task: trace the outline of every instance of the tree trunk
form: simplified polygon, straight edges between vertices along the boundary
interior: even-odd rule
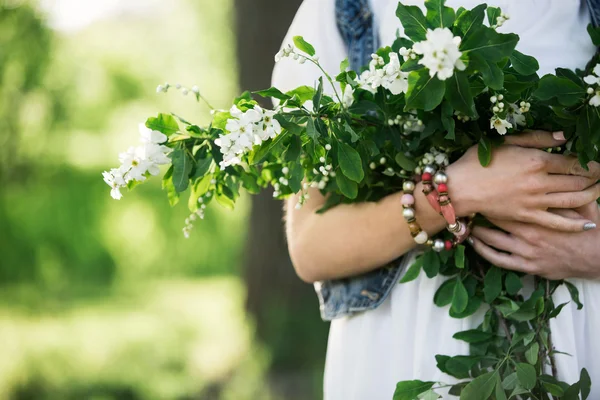
[[[255,317],[257,337],[271,350],[273,374],[277,376],[277,386],[283,386],[284,398],[309,398],[315,395],[314,389],[319,382],[308,382],[300,376],[321,376],[326,342],[327,325],[320,321],[317,298],[311,286],[301,282],[295,274],[289,257],[283,226],[281,201],[273,200],[271,191],[267,191],[253,197],[247,244],[244,261],[244,274],[247,290],[247,310]],[[274,57],[302,0],[235,0],[239,69],[239,83],[242,90],[256,90],[270,87],[271,75],[274,64]],[[264,106],[271,108],[270,102]]]

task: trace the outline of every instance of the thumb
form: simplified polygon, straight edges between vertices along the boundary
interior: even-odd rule
[[[526,132],[516,135],[505,136],[505,141],[506,144],[538,149],[555,147],[563,145],[567,141],[562,131],[550,132],[537,130],[535,131]]]

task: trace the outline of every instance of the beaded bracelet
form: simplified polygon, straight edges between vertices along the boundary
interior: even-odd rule
[[[470,234],[471,228],[471,221],[467,220],[461,220],[457,218],[455,210],[448,193],[448,177],[443,170],[437,171],[431,166],[425,166],[422,178],[424,183],[424,187],[423,191],[432,205],[434,197],[436,206],[431,206],[439,213],[443,216],[447,223],[447,230],[455,236],[455,245],[464,242]],[[437,190],[433,188],[432,180],[437,186]]]
[[[454,245],[453,241],[439,239],[431,240],[428,235],[421,227],[416,220],[415,203],[414,191],[416,186],[414,181],[407,180],[403,184],[403,189],[404,193],[401,199],[401,201],[403,208],[403,217],[407,222],[412,236],[416,243],[420,245],[426,245],[432,247],[434,251],[439,252],[446,250],[450,250]]]

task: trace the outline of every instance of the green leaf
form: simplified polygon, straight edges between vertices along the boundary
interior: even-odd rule
[[[198,199],[205,194],[208,190],[210,186],[212,178],[212,175],[206,175],[195,182],[191,187],[191,192],[188,201],[188,207],[191,212],[195,212],[199,207]]]
[[[282,155],[285,162],[296,162],[300,156],[302,148],[302,144],[301,140],[299,136],[294,135],[291,139],[289,145]]]
[[[494,26],[497,25],[497,20],[498,18],[501,14],[501,9],[497,7],[491,7],[491,6],[487,8],[487,12],[488,20],[490,26]]]
[[[354,143],[355,143],[360,140],[360,138],[353,128],[346,122],[344,123],[344,128],[345,132],[349,133],[351,138],[351,142]]]
[[[418,380],[414,380],[410,381],[406,381],[398,382],[393,396],[393,400],[414,400],[418,395],[427,391],[432,388],[435,382],[425,382]]]
[[[453,338],[470,343],[478,343],[485,342],[495,337],[494,333],[484,332],[480,330],[468,330],[460,332],[454,334]]]
[[[317,129],[314,118],[310,117],[309,116],[306,126],[306,132],[309,137],[314,141],[316,141],[320,135],[319,131]]]
[[[413,109],[421,109],[425,111],[430,111],[436,108],[443,100],[445,91],[445,83],[434,77],[430,77],[427,69],[422,69],[410,72],[408,76],[408,89],[406,95],[406,111]]]
[[[147,128],[161,132],[168,136],[179,131],[179,127],[176,120],[172,115],[160,113],[157,117],[152,117],[148,118],[145,124]]]
[[[588,398],[591,391],[591,386],[592,384],[591,379],[588,372],[584,367],[581,371],[580,376],[580,380],[579,382],[581,391],[582,399],[585,400]]]
[[[534,57],[526,55],[516,50],[510,56],[511,65],[519,74],[526,75],[531,75],[535,73],[539,70],[539,63]]]
[[[423,263],[423,257],[421,256],[422,257],[418,257],[405,274],[400,281],[400,283],[406,283],[414,280],[419,276]]]
[[[169,199],[169,204],[173,207],[178,203],[180,198],[179,193],[175,189],[172,178],[173,176],[173,166],[171,165],[163,177],[162,182],[162,189],[167,191],[168,201]]]
[[[419,395],[419,400],[436,400],[441,398],[441,396],[432,389],[429,390]]]
[[[211,167],[213,162],[213,157],[209,154],[205,154],[205,157],[201,158],[196,158],[195,163],[195,167],[193,177],[193,179],[197,179],[203,177],[209,171]]]
[[[571,106],[576,104],[582,102],[586,92],[584,88],[580,86],[568,79],[548,74],[540,79],[537,90],[533,94],[537,99],[545,101],[555,98],[564,106]]]
[[[335,178],[338,187],[343,195],[350,199],[355,199],[358,194],[358,184],[347,177],[344,174],[338,173]]]
[[[432,250],[428,250],[423,256],[423,269],[428,277],[431,278],[435,277],[439,273],[440,265],[440,260],[438,254]]]
[[[480,26],[467,41],[462,42],[460,49],[463,53],[470,55],[475,54],[491,62],[499,62],[503,59],[510,56],[514,50],[519,39],[518,35],[514,34],[502,34],[498,33],[493,29],[484,26]]]
[[[502,290],[502,272],[499,268],[491,267],[486,274],[484,280],[484,297],[486,302],[490,304],[499,296]]]
[[[503,389],[508,390],[512,390],[517,386],[518,382],[518,378],[516,372],[509,374],[502,382],[502,385]]]
[[[461,313],[465,311],[467,307],[469,300],[468,293],[460,277],[457,277],[456,283],[453,294],[452,305],[452,310],[457,313]]]
[[[592,106],[586,105],[580,113],[576,125],[576,133],[581,142],[585,153],[589,159],[595,159],[597,154],[597,150],[595,147],[592,139],[595,134],[600,131],[600,120],[596,108]]]
[[[296,88],[290,91],[286,92],[286,95],[293,97],[295,96],[301,104],[313,98],[315,93],[315,88],[313,87],[308,86],[304,85]]]
[[[507,400],[507,397],[505,392],[503,388],[502,387],[502,383],[501,379],[500,374],[497,374],[495,391],[496,400]]]
[[[456,279],[449,279],[442,284],[436,292],[434,296],[434,303],[439,307],[443,307],[451,304],[456,283]]]
[[[497,64],[486,60],[479,64],[481,65],[480,70],[482,74],[483,82],[484,80],[485,85],[495,90],[499,90],[503,89],[504,83],[504,74],[501,68],[499,68]]]
[[[486,136],[482,136],[478,146],[478,155],[480,163],[483,167],[487,167],[491,163],[492,157],[492,143],[490,139]]]
[[[536,364],[538,360],[539,350],[540,350],[538,342],[534,342],[528,349],[525,353],[525,356],[527,360],[530,364],[534,365]]]
[[[455,140],[455,130],[456,122],[454,118],[454,110],[448,101],[442,102],[441,113],[441,121],[443,126],[447,133],[445,138],[449,140]]]
[[[560,313],[562,310],[569,302],[565,302],[557,306],[552,310],[550,314],[548,314],[548,319],[556,318]]]
[[[462,269],[466,268],[465,267],[465,251],[466,249],[464,245],[458,245],[455,250],[454,256],[455,260],[455,264],[457,268]]]
[[[350,64],[348,58],[345,58],[340,64],[340,72],[342,73],[346,71],[350,66]]]
[[[496,385],[498,372],[497,371],[493,371],[487,373],[480,376],[475,379],[464,388],[460,396],[460,400],[484,400],[489,398],[493,392]]]
[[[529,391],[535,387],[537,379],[536,369],[532,365],[525,363],[517,363],[516,367],[516,371],[519,382],[521,386]]]
[[[521,280],[518,275],[513,272],[508,272],[506,275],[505,280],[505,284],[506,290],[509,295],[515,295],[522,289],[523,285]]]
[[[364,177],[364,173],[361,158],[358,152],[353,148],[347,144],[342,142],[337,146],[338,152],[338,161],[343,174],[350,179],[356,182],[361,182]]]
[[[467,306],[463,312],[457,312],[451,308],[449,314],[453,318],[459,319],[468,317],[472,315],[478,311],[481,305],[482,301],[481,297],[470,297]]]
[[[594,46],[599,47],[600,45],[600,28],[594,27],[591,23],[587,25],[587,30],[594,45]]]
[[[425,6],[427,10],[426,19],[430,28],[434,29],[437,28],[451,27],[454,23],[455,17],[455,11],[451,8],[445,6],[445,0],[425,0]]]
[[[583,308],[583,304],[581,302],[579,298],[579,292],[576,286],[575,286],[571,283],[567,281],[564,281],[565,286],[566,285],[572,299],[577,305],[577,309],[579,310]]]
[[[306,53],[312,57],[316,54],[316,52],[314,48],[310,43],[306,42],[302,36],[293,36],[293,41],[296,47],[300,50]]]
[[[460,14],[456,20],[454,25],[459,29],[462,34],[462,41],[466,41],[476,30],[478,28],[482,26],[485,14],[486,4],[481,4],[471,10],[467,10]]]
[[[417,168],[417,163],[413,160],[409,158],[403,153],[397,153],[395,157],[395,160],[398,165],[403,169],[407,171],[413,171]]]
[[[469,81],[467,72],[462,71],[455,71],[452,77],[446,80],[445,89],[445,97],[454,108],[464,114],[471,117],[475,117],[475,106],[472,94],[471,94]]]
[[[321,102],[323,95],[323,78],[319,77],[317,89],[314,96],[313,97],[313,109],[315,113],[318,113],[320,108]]]
[[[427,25],[427,21],[421,10],[418,6],[406,6],[399,2],[396,12],[397,17],[400,19],[405,35],[415,42],[426,40]]]
[[[179,147],[171,152],[169,156],[171,158],[173,166],[173,173],[172,177],[175,190],[180,193],[187,189],[189,182],[189,176],[192,170],[193,165],[193,161],[189,155],[185,148]]]
[[[291,98],[292,97],[288,95],[283,93],[278,89],[274,87],[271,87],[271,88],[254,92],[254,93],[266,98],[275,98],[281,100],[287,100]]]
[[[260,162],[271,153],[271,151],[289,135],[290,131],[286,130],[274,138],[263,143],[259,149],[255,152],[251,153],[251,164],[256,164]]]
[[[474,356],[455,356],[450,358],[445,362],[444,367],[448,374],[453,376],[459,379],[465,379],[470,377],[470,370],[480,361],[480,357]]]

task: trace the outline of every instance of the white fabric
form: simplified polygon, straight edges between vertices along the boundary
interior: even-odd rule
[[[435,354],[451,355],[468,354],[468,345],[452,338],[453,333],[478,326],[481,321],[481,314],[465,319],[451,319],[446,308],[438,308],[432,303],[433,295],[444,279],[429,279],[421,275],[415,282],[396,286],[387,300],[378,308],[353,317],[338,319],[331,323],[325,375],[324,396],[326,400],[338,400],[391,399],[397,381],[415,379],[454,382],[452,378],[443,374],[436,368]],[[595,51],[585,30],[590,16],[578,0],[489,0],[488,4],[500,7],[511,17],[500,30],[507,32],[514,32],[520,35],[519,51],[536,57],[540,62],[540,74],[552,72],[556,67],[583,68]],[[600,399],[600,341],[594,337],[600,330],[600,281],[574,280],[585,306],[579,312],[571,302],[551,324],[555,348],[572,356],[556,355],[560,378],[570,383],[577,381],[581,368],[587,368],[594,383],[590,399]],[[335,23],[334,0],[305,0],[290,28],[286,43],[295,35],[302,35],[315,46],[325,69],[333,75],[337,73],[340,61],[346,57]],[[299,65],[292,60],[284,60],[274,69],[273,84],[283,90],[313,83],[320,75],[316,68],[308,64]],[[391,44],[400,25],[395,15],[397,0],[371,0],[373,5],[383,44]],[[449,6],[471,8],[484,1],[478,0],[447,0]],[[555,295],[555,303],[559,304],[571,300],[564,287]],[[424,5],[422,0],[404,0],[404,4]]]

